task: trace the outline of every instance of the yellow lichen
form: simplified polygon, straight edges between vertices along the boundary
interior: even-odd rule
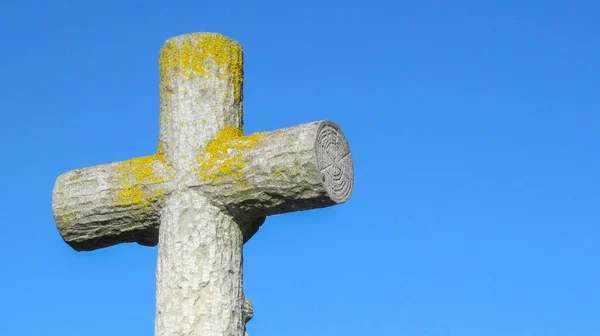
[[[192,53],[193,47],[191,43],[188,39],[185,39],[182,44],[181,51],[181,60],[182,70],[181,68],[182,73],[186,74],[186,71],[189,76],[189,70],[186,69],[189,65],[192,57]]]
[[[169,89],[168,85],[169,71],[179,66],[180,60],[180,52],[174,40],[167,40],[164,44],[161,50],[159,58],[160,78],[160,94],[161,104],[165,104],[169,96],[172,95],[173,91]]]
[[[161,98],[167,98],[167,87],[170,74],[177,71],[191,80],[196,74],[206,78],[210,78],[214,75],[208,60],[212,60],[217,67],[216,75],[218,79],[223,79],[225,74],[229,83],[233,88],[235,99],[241,102],[242,98],[243,72],[243,52],[241,47],[238,43],[219,34],[205,33],[198,33],[185,36],[180,46],[178,46],[175,39],[168,40],[163,46],[160,53],[161,93]],[[206,88],[206,84],[203,84],[203,88]]]
[[[159,142],[159,143],[156,155],[155,153],[155,158],[164,165],[165,164],[165,160],[164,158],[165,154],[164,150],[164,146],[162,142]]]
[[[154,190],[148,190],[146,186],[153,183],[160,183],[165,181],[165,177],[154,173],[154,165],[159,162],[164,163],[162,143],[159,147],[157,154],[149,156],[133,159],[119,163],[114,170],[119,174],[119,178],[121,185],[116,194],[116,204],[123,205],[139,204],[145,207],[149,206],[151,202],[163,195],[162,189]]]
[[[223,95],[222,99],[223,103],[225,102],[230,91],[231,90],[226,89],[223,91]]]
[[[57,224],[57,225],[61,225],[68,224],[72,222],[73,218],[74,211],[68,212],[67,213],[65,209],[65,213],[59,214],[60,215],[55,215],[55,220]]]
[[[82,182],[81,178],[82,176],[81,172],[78,172],[66,177],[58,186],[59,191],[67,185],[76,185],[81,186]]]
[[[281,169],[279,168],[277,168],[274,173],[273,173],[276,178],[278,178],[281,174]]]
[[[300,163],[296,160],[294,160],[293,165],[294,170],[292,170],[289,172],[292,177],[296,176],[297,175],[299,174],[296,171],[296,170],[300,165]]]
[[[197,160],[199,164],[195,169],[202,180],[209,180],[227,176],[232,176],[238,178],[242,176],[242,171],[245,165],[243,158],[244,151],[253,148],[264,133],[258,133],[248,136],[244,136],[242,131],[238,128],[231,126],[226,126],[218,132],[215,138],[207,144],[201,154],[197,155]]]
[[[196,80],[200,77],[206,79],[215,77],[221,80],[226,80],[227,86],[223,93],[223,103],[232,94],[234,102],[237,106],[237,119],[241,127],[243,115],[242,105],[243,91],[243,50],[238,43],[220,34],[208,33],[196,33],[183,36],[166,41],[161,49],[159,58],[160,72],[160,97],[161,101],[160,116],[160,125],[166,125],[168,118],[167,106],[176,86],[177,77],[181,76],[190,81]],[[206,89],[208,84],[204,81],[201,89]],[[200,100],[195,100],[195,104],[199,104]]]

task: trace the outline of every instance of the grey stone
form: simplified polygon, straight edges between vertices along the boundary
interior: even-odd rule
[[[329,121],[320,121],[283,129],[244,136],[242,130],[242,97],[243,65],[242,48],[238,43],[221,35],[212,33],[196,33],[175,37],[165,42],[160,52],[161,101],[159,146],[156,154],[126,161],[73,170],[58,177],[53,193],[53,212],[58,229],[66,243],[80,251],[92,250],[126,242],[134,242],[149,246],[159,244],[155,332],[156,336],[193,335],[244,335],[246,322],[253,316],[252,305],[242,293],[242,245],[251,238],[269,215],[325,207],[345,202],[350,198],[353,186],[353,164],[347,141],[337,125]]]

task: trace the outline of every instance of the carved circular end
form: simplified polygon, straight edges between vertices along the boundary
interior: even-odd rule
[[[323,185],[333,201],[337,203],[342,203],[348,200],[351,196],[354,181],[352,157],[349,148],[348,142],[338,126],[331,122],[323,122],[317,134],[316,144],[317,162],[317,166],[320,172]]]

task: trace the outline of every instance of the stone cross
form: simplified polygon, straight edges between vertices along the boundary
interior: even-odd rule
[[[353,165],[347,141],[337,125],[329,121],[319,121],[288,128],[244,136],[242,128],[242,93],[243,71],[242,47],[236,42],[216,33],[195,33],[175,37],[166,41],[160,50],[160,132],[157,154],[120,162],[73,170],[58,177],[53,192],[53,212],[57,227],[65,242],[77,251],[88,251],[126,242],[135,242],[147,246],[158,245],[155,336],[201,335],[206,336],[241,336],[245,334],[245,324],[252,316],[251,302],[244,297],[242,286],[242,247],[258,230],[266,216],[339,204],[350,199],[353,183]]]

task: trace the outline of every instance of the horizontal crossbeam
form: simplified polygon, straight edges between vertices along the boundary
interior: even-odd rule
[[[338,126],[328,121],[321,121],[243,137],[236,129],[225,127],[203,148],[198,148],[196,158],[188,169],[177,171],[165,163],[160,150],[154,155],[121,162],[74,170],[61,175],[57,180],[53,193],[53,210],[58,229],[65,241],[76,250],[92,250],[126,242],[132,242],[152,246],[157,243],[160,220],[160,211],[165,196],[187,188],[198,189],[214,205],[238,219],[241,224],[245,242],[252,236],[263,222],[265,216],[328,206],[344,202],[349,199],[353,185],[352,161],[347,142]]]

